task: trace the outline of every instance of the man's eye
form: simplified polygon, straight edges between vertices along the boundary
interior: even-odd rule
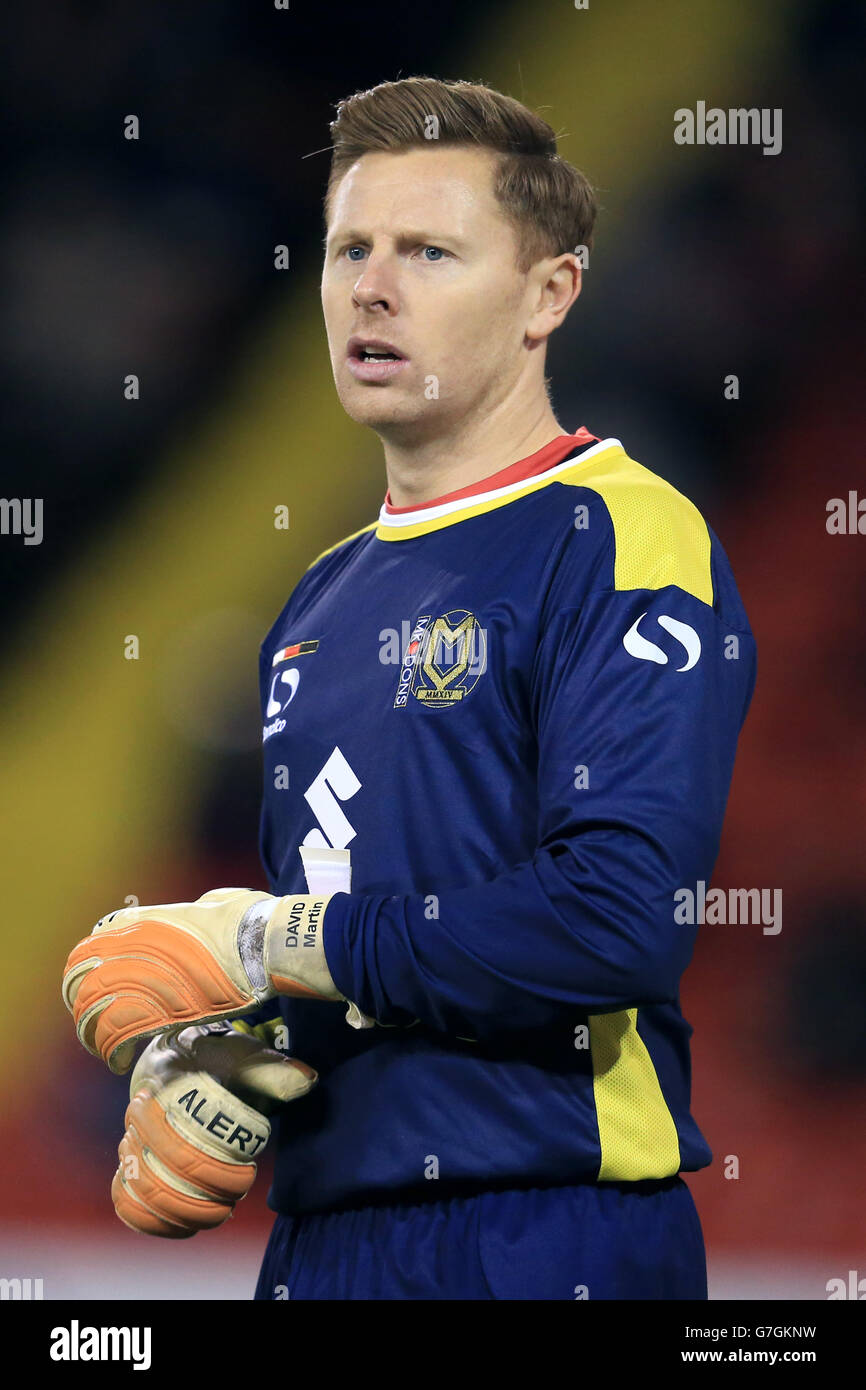
[[[430,245],[423,248],[425,257],[426,259],[437,261],[444,256],[444,252],[441,248]],[[428,256],[430,252],[434,253],[432,257]]]
[[[347,248],[345,253],[349,259],[357,261],[365,253],[362,247],[355,245]],[[352,254],[356,252],[360,254],[357,257]]]

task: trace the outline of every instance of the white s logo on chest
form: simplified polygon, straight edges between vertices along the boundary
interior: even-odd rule
[[[339,748],[336,746],[324,765],[304,794],[321,828],[314,828],[305,837],[302,844],[322,848],[345,848],[357,833],[345,814],[340,803],[348,800],[357,793],[362,785]]]

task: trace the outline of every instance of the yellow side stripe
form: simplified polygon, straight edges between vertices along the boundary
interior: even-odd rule
[[[596,1181],[634,1181],[671,1176],[679,1172],[681,1159],[676,1126],[666,1102],[650,1055],[637,1030],[637,1008],[591,1017],[589,1023],[594,1090],[601,1157]]]

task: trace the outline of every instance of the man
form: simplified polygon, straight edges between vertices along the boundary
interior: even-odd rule
[[[70,955],[63,989],[84,1045],[122,1072],[141,1038],[154,1037],[137,1065],[114,1193],[118,1214],[134,1228],[176,1237],[222,1221],[249,1185],[276,1109],[279,1145],[270,1204],[278,1213],[259,1281],[258,1298],[706,1298],[705,1258],[699,1220],[680,1172],[703,1168],[712,1156],[690,1113],[689,1027],[679,1011],[679,979],[693,952],[694,928],[678,920],[676,893],[712,875],[739,731],[754,687],[754,642],[722,548],[692,503],[629,457],[619,440],[561,429],[544,380],[546,343],[577,298],[596,209],[587,180],[557,156],[553,130],[524,106],[485,87],[412,77],[343,101],[334,124],[322,297],[335,382],[343,408],[382,439],[389,488],[379,518],[313,561],[262,645],[261,663],[265,764],[261,850],[272,893],[219,889],[195,903],[123,910],[108,917]]]

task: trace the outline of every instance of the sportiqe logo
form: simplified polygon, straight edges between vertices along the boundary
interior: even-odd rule
[[[320,642],[316,639],[293,644],[282,649],[274,654],[272,661],[272,667],[275,667],[282,662],[291,658],[304,654],[308,654],[316,651]]]

